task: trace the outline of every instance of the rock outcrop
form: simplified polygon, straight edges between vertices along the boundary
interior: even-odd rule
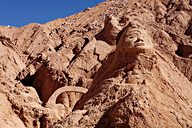
[[[23,128],[56,128],[61,127],[65,128],[69,127],[88,128],[94,127],[98,128],[129,127],[133,128],[150,127],[161,127],[188,128],[192,127],[192,66],[192,40],[191,19],[192,10],[191,1],[181,0],[148,0],[144,1],[138,0],[108,0],[92,8],[89,8],[79,13],[63,19],[58,19],[45,24],[30,24],[20,28],[0,26],[0,119],[1,127],[12,128],[12,127]]]

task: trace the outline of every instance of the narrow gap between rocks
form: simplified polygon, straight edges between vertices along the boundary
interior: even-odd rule
[[[30,73],[28,73],[26,77],[21,80],[20,79],[21,83],[25,86],[33,86],[33,82],[35,78],[35,73],[34,75],[30,75]]]
[[[77,54],[70,60],[69,65],[73,63],[78,56],[79,54],[82,50],[89,42],[89,39],[87,38],[82,38],[84,39],[84,43],[81,49],[78,53],[78,54]],[[69,68],[69,67],[70,66],[66,67]],[[74,50],[73,49],[73,51],[74,51]]]
[[[192,35],[192,24],[190,23],[184,34],[188,36]]]

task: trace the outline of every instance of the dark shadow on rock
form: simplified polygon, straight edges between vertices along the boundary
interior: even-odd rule
[[[179,56],[184,58],[188,58],[192,59],[192,46],[188,45],[179,44],[177,50],[174,52]]]

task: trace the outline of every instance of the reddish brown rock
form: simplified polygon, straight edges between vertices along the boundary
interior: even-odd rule
[[[161,127],[188,128],[192,127],[192,69],[191,20],[191,13],[192,9],[190,1],[182,0],[173,1],[171,0],[149,0],[145,1],[137,0],[109,0],[91,8],[89,8],[82,12],[63,19],[58,19],[45,24],[30,24],[20,28],[0,26],[0,119],[1,127],[12,128],[10,127],[25,128],[74,127],[87,128],[94,127],[98,128],[119,127],[129,127],[133,128],[148,127]]]

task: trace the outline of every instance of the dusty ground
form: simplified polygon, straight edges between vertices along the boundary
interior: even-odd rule
[[[84,128],[115,128],[113,127],[126,128],[162,127],[185,128],[192,127],[192,41],[191,37],[192,31],[192,1],[182,0],[108,0],[92,8],[88,8],[82,12],[63,19],[58,19],[45,24],[30,24],[20,28],[0,26],[0,127],[5,128],[53,128],[69,128],[73,127]]]

